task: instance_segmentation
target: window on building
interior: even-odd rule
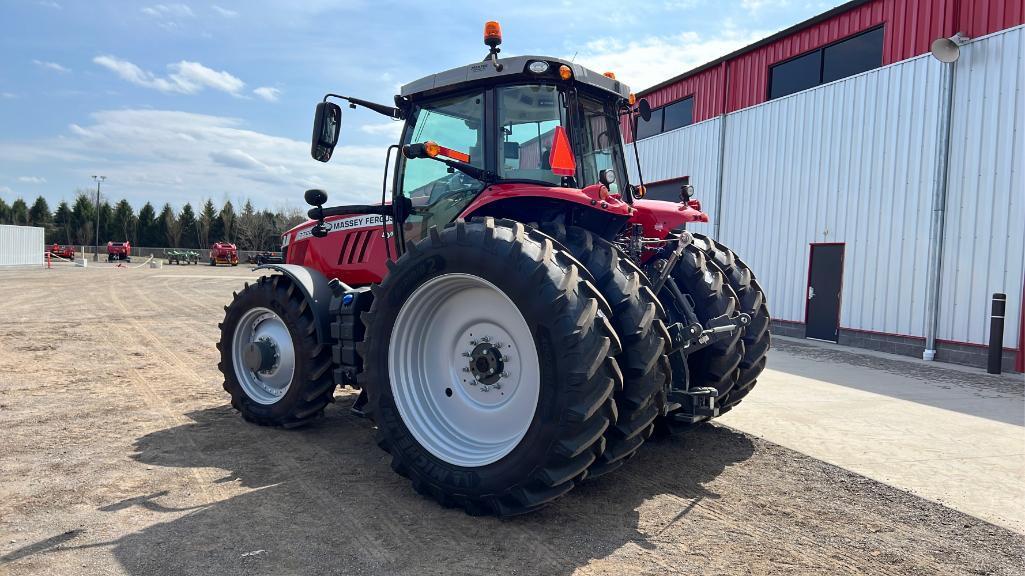
[[[651,119],[646,121],[638,117],[637,122],[636,139],[641,139],[656,135],[662,132],[663,110],[661,108],[652,110]]]
[[[681,187],[690,183],[688,175],[683,177],[646,184],[645,185],[646,194],[645,199],[660,200],[672,202],[681,202]]]
[[[883,29],[879,27],[846,40],[826,47],[823,51],[823,84],[880,67],[882,63],[883,41]]]
[[[693,106],[694,100],[692,96],[668,105],[664,109],[663,131],[668,131],[693,124]]]
[[[881,26],[815,50],[770,67],[769,99],[778,98],[882,66],[883,28]]]
[[[693,111],[694,97],[690,96],[683,99],[662,107],[653,109],[651,118],[648,122],[638,119],[637,133],[636,138],[641,139],[693,124]]]

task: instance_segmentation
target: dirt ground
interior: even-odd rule
[[[344,390],[317,425],[294,431],[261,428],[243,422],[228,405],[216,366],[217,324],[233,290],[257,275],[245,268],[180,267],[115,269],[103,265],[86,269],[0,270],[0,574],[546,574],[1025,574],[1023,536],[723,426],[707,425],[678,440],[650,443],[621,471],[578,488],[542,512],[507,520],[470,517],[417,496],[372,441],[372,423],[348,414],[354,395]]]

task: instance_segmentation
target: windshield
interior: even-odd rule
[[[575,130],[571,130],[571,137],[574,141],[574,147],[578,165],[578,171],[583,186],[598,183],[600,170],[613,169],[618,180],[608,186],[610,193],[616,194],[620,192],[619,181],[624,181],[627,177],[618,128],[618,119],[614,113],[612,107],[589,97],[581,96],[578,98],[580,114],[579,121],[574,123]]]

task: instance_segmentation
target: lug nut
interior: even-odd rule
[[[462,358],[463,357],[469,357],[472,355],[468,352],[465,352],[465,351],[461,353]]]
[[[489,392],[489,386],[485,385],[483,386],[481,386],[479,390],[482,392]]]
[[[474,346],[476,346],[478,343],[478,341],[474,339],[472,339],[471,341],[470,339],[470,344]]]
[[[501,384],[499,383],[495,383],[493,386],[496,390],[501,389]]]
[[[504,371],[501,373],[501,377],[505,378],[509,377],[509,373]]]
[[[470,372],[470,369],[467,367],[463,367],[462,370],[464,372]]]
[[[481,341],[487,343],[485,342],[490,342],[490,338],[487,336],[485,336],[481,338]]]

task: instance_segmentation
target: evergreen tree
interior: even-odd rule
[[[205,203],[197,222],[197,228],[199,244],[201,248],[206,248],[210,246],[211,242],[211,238],[217,238],[214,234],[214,225],[218,218],[218,214],[212,200],[208,199]]]
[[[71,236],[74,243],[81,245],[93,245],[95,222],[95,210],[88,194],[79,191],[79,193],[72,209],[72,219]]]
[[[229,242],[233,242],[236,237],[235,225],[236,223],[236,217],[232,203],[226,200],[218,216],[220,227],[220,236],[215,237],[216,240]]]
[[[180,246],[181,230],[180,225],[170,204],[166,202],[157,220],[157,224],[161,234],[161,238],[163,246],[176,248]]]
[[[115,232],[114,225],[114,211],[108,202],[104,200],[100,206],[99,221],[100,245],[106,244],[109,241],[116,241],[123,242],[126,238],[122,238]]]
[[[199,239],[198,237],[197,224],[194,212],[190,204],[186,203],[183,207],[178,218],[181,236],[181,246],[187,248],[197,248]]]
[[[26,225],[30,224],[28,206],[22,198],[18,198],[11,204],[11,215],[10,219],[12,224],[17,225]]]
[[[112,228],[112,235],[135,244],[138,244],[138,236],[136,232],[136,219],[132,207],[125,199],[119,201],[114,210]]]
[[[61,201],[54,215],[54,223],[55,227],[51,242],[54,242],[67,245],[72,243],[72,213],[67,201]]]
[[[137,224],[137,234],[139,245],[149,247],[160,247],[163,243],[160,239],[160,232],[156,220],[156,213],[151,203],[147,202],[139,212]]]
[[[48,228],[52,221],[52,216],[47,202],[44,197],[39,196],[33,205],[29,210],[29,221],[34,226]]]
[[[2,199],[0,199],[0,224],[10,224],[10,206]]]

